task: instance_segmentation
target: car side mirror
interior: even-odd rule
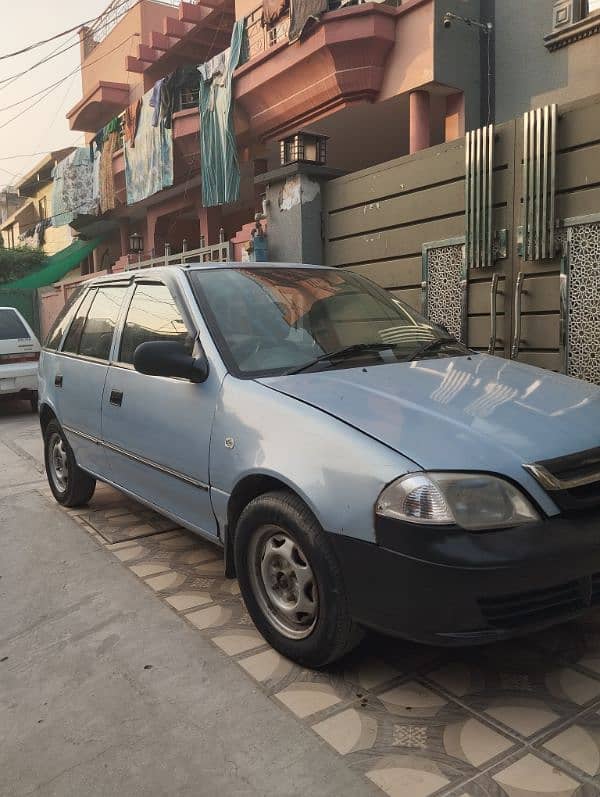
[[[134,351],[134,368],[139,372],[147,375],[186,379],[195,383],[203,382],[207,379],[209,370],[207,361],[204,353],[197,357],[191,356],[186,348],[180,341],[153,341],[141,343]]]

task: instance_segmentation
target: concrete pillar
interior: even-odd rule
[[[202,206],[198,210],[198,216],[200,231],[200,235],[204,237],[205,245],[207,246],[215,244],[219,242],[219,231],[222,225],[222,214],[220,206],[207,208]]]
[[[129,253],[129,246],[130,228],[129,219],[121,219],[119,222],[120,234],[120,238],[121,256],[127,256]]]
[[[448,95],[446,99],[445,128],[445,142],[449,142],[462,137],[465,133],[465,97],[463,92]]]
[[[430,106],[430,94],[426,91],[418,90],[410,93],[409,98],[409,153],[413,154],[430,146],[431,135]]]

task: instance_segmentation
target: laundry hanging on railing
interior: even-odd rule
[[[328,0],[290,0],[290,24],[288,37],[290,43],[299,39],[302,35],[307,24],[312,20],[318,22],[321,15],[328,10]]]
[[[113,163],[113,157],[120,145],[120,134],[116,131],[109,133],[104,143],[100,157],[99,178],[100,212],[103,214],[116,208],[116,196]]]
[[[239,198],[240,188],[240,174],[232,111],[232,93],[231,86],[233,72],[238,65],[244,28],[244,20],[239,20],[234,24],[230,47],[198,68],[201,77],[200,86],[200,109],[201,165],[203,206],[208,207],[234,202]]]
[[[153,119],[155,108],[150,104],[154,93],[156,98],[156,86],[142,97],[142,105],[140,113],[135,145],[125,142],[124,151],[127,194],[127,204],[131,205],[173,185],[173,144],[172,131],[164,125],[160,117],[160,109],[158,125],[153,127]]]
[[[82,147],[77,149],[66,158],[58,163],[53,170],[52,212],[53,226],[58,227],[71,224],[76,217],[82,215],[96,215],[98,210],[93,194],[93,163],[90,159],[88,147]]]
[[[137,133],[142,104],[142,100],[140,99],[130,105],[125,111],[123,124],[124,142],[129,143],[132,148],[135,146],[135,140]]]
[[[277,20],[282,14],[286,7],[286,0],[263,0],[263,21],[267,24],[271,24]]]

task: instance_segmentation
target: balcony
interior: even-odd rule
[[[393,0],[389,3],[370,2],[358,5],[332,3],[328,12],[323,14],[319,23],[312,26],[300,42],[288,44],[289,8],[271,25],[264,25],[261,8],[257,9],[246,18],[246,38],[241,65],[235,73],[234,98],[246,115],[251,136],[266,140],[272,140],[352,105],[393,97],[433,80],[433,57],[434,0],[406,0],[401,4]]]

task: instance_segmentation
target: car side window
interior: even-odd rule
[[[128,312],[122,334],[119,361],[126,364],[132,364],[136,348],[142,343],[152,341],[177,341],[183,343],[191,355],[195,338],[188,330],[183,319],[182,314],[169,290],[164,284],[137,284]]]
[[[74,354],[78,353],[81,336],[87,315],[97,290],[93,289],[88,292],[83,301],[80,305],[72,322],[62,348],[62,352]]]
[[[84,290],[84,286],[80,286],[71,295],[57,317],[47,337],[44,345],[46,349],[54,350],[58,349],[64,333],[68,327],[76,311],[78,302]]]
[[[88,313],[82,333],[78,353],[83,356],[101,360],[108,360],[112,343],[114,331],[117,324],[122,304],[127,288],[123,286],[101,286],[97,291]]]

